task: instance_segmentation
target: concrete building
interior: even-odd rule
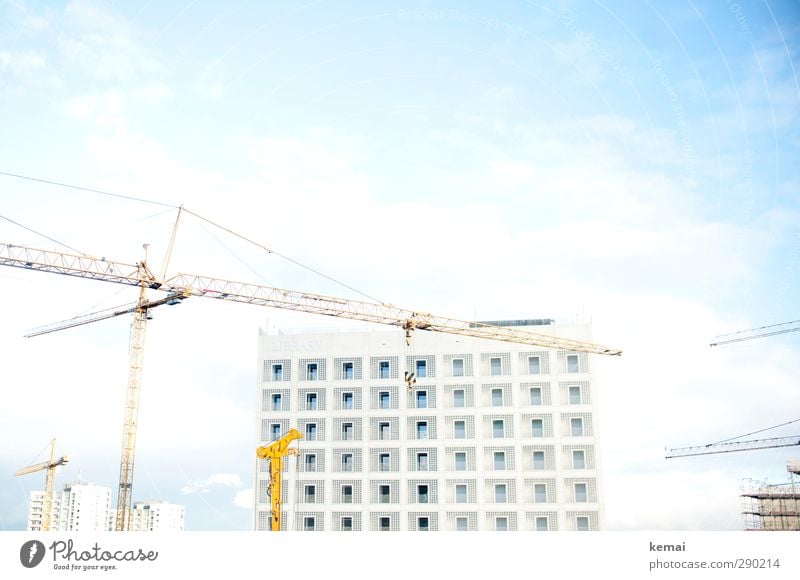
[[[789,460],[787,464],[787,471],[790,475],[790,482],[774,485],[752,480],[743,480],[741,496],[743,505],[742,510],[746,531],[800,531],[800,482],[797,477],[800,473],[800,460]]]
[[[173,504],[159,500],[148,500],[134,503],[131,522],[131,531],[183,531],[184,527],[185,507],[181,505]]]
[[[299,458],[290,458],[285,467],[283,528],[293,530],[420,530],[505,530],[512,531],[597,530],[603,527],[595,416],[596,394],[591,375],[589,355],[582,354],[417,330],[411,347],[406,345],[403,330],[358,332],[280,333],[273,335],[261,333],[259,346],[258,425],[260,445],[276,439],[293,427],[302,433]],[[591,340],[588,325],[555,326],[552,320],[525,320],[494,323],[581,340]],[[268,531],[270,520],[267,462],[258,460],[255,500],[255,529]],[[406,370],[416,373],[416,384],[409,390],[403,379]]]
[[[113,529],[114,517],[111,507],[111,489],[86,482],[74,482],[66,484],[63,491],[54,493],[52,511],[51,530],[58,531],[109,531]],[[44,496],[44,491],[32,491],[29,508],[28,531],[41,531]]]

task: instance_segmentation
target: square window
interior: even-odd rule
[[[455,470],[460,471],[466,471],[467,467],[467,463],[466,452],[457,452],[454,454],[455,464]]]
[[[547,491],[546,484],[534,484],[534,502],[539,503],[547,503]]]
[[[589,518],[585,516],[577,516],[576,519],[576,531],[590,531],[589,524]]]
[[[428,453],[424,452],[419,452],[416,457],[417,471],[428,471],[429,467],[429,458]]]
[[[428,485],[424,484],[417,485],[417,495],[418,503],[429,503],[429,489]]]
[[[379,485],[379,503],[390,503],[391,498],[390,491],[390,485]]]
[[[390,393],[385,391],[379,393],[379,407],[382,409],[389,409],[391,405],[390,398]]]
[[[272,364],[272,381],[283,381],[283,364]]]
[[[580,372],[579,365],[579,359],[577,354],[573,354],[571,355],[567,355],[566,359],[567,367],[567,373],[576,373]]]
[[[572,450],[572,457],[573,469],[586,469],[585,452],[582,450]]]
[[[390,517],[381,517],[379,520],[379,527],[380,531],[390,531],[391,527]]]
[[[490,375],[502,375],[502,361],[499,357],[497,358],[490,358]]]
[[[341,518],[341,526],[340,526],[342,531],[352,531],[353,529],[353,522],[352,517],[346,516]]]
[[[354,367],[353,362],[344,362],[342,365],[342,374],[343,380],[354,380]]]
[[[455,389],[453,392],[453,407],[465,407],[465,391],[462,389]]]
[[[428,425],[426,421],[418,421],[416,424],[417,439],[428,439]]]
[[[492,428],[493,438],[501,438],[505,437],[504,420],[500,419],[492,420]]]
[[[536,356],[528,356],[528,370],[529,374],[541,374],[540,357]]]
[[[569,386],[569,404],[582,404],[581,388],[580,386]]]
[[[281,394],[272,394],[271,399],[272,403],[271,407],[272,411],[278,411],[282,410],[282,398]]]
[[[304,499],[305,503],[316,503],[316,485],[305,485],[304,492]]]
[[[530,389],[530,404],[534,406],[540,406],[543,404],[542,397],[542,389],[539,387],[534,387]]]
[[[426,360],[416,360],[416,376],[419,378],[427,378],[427,364]]]
[[[379,440],[387,440],[391,439],[391,426],[389,422],[379,422]]]
[[[532,419],[531,422],[532,437],[544,437],[543,419]]]
[[[343,472],[352,472],[354,463],[353,457],[353,453],[343,453],[341,456],[341,467]]]
[[[465,420],[457,420],[453,422],[454,430],[454,438],[458,439],[462,439],[466,438]]]
[[[584,436],[583,422],[583,418],[577,417],[579,418],[570,418],[571,434],[573,436]]]
[[[456,377],[460,376],[464,376],[464,359],[452,359],[452,376]]]
[[[420,516],[418,519],[418,531],[429,531],[429,519],[428,517]]]
[[[575,502],[584,503],[588,501],[587,487],[586,483],[574,483]]]
[[[496,531],[508,531],[508,518],[504,516],[497,516],[495,522],[495,527]]]
[[[305,439],[309,441],[313,441],[317,439],[317,423],[306,423],[305,430]]]
[[[391,458],[389,453],[379,453],[379,459],[380,471],[391,471]]]
[[[495,503],[507,503],[507,488],[506,484],[495,484]]]
[[[272,441],[274,441],[281,437],[281,425],[277,423],[274,423],[270,425],[270,436]]]
[[[494,463],[494,470],[506,470],[506,456],[505,452],[501,451],[495,451],[493,455]]]
[[[456,531],[468,531],[468,518],[466,517],[457,517],[456,520]]]
[[[354,436],[354,430],[353,423],[342,423],[342,440],[352,440]]]
[[[315,531],[315,517],[304,517],[304,531]]]
[[[500,388],[495,388],[491,390],[491,402],[492,406],[496,407],[503,406],[503,390]]]
[[[342,408],[345,410],[352,410],[354,402],[354,396],[352,392],[343,392],[342,395]]]
[[[307,363],[307,380],[318,380],[318,363]]]
[[[384,379],[390,378],[390,366],[389,361],[379,361],[379,378]]]
[[[535,527],[536,531],[549,531],[548,518],[545,516],[538,516],[535,520]]]
[[[312,472],[316,471],[317,462],[317,458],[316,454],[306,454],[304,460],[305,458],[305,471]]]
[[[317,410],[318,406],[318,393],[306,393],[306,410]]]
[[[353,485],[343,485],[341,488],[342,503],[353,504]]]
[[[416,391],[416,408],[427,408],[427,391]]]
[[[544,451],[533,451],[533,470],[545,470],[545,455]]]
[[[467,503],[468,499],[467,490],[467,484],[456,484],[455,489],[455,499],[456,503]]]

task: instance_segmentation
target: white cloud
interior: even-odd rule
[[[254,504],[254,491],[252,487],[248,489],[244,489],[237,492],[233,500],[233,504],[237,507],[248,509],[252,509]]]
[[[205,98],[216,101],[222,98],[225,93],[225,84],[224,63],[219,60],[213,60],[205,65],[199,74],[195,82],[194,87],[196,93]]]
[[[242,483],[241,479],[237,474],[217,473],[204,480],[190,480],[185,486],[181,488],[181,494],[188,495],[198,493],[205,493],[209,491],[211,487],[215,486],[236,487],[240,487]]]

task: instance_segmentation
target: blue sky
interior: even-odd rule
[[[623,359],[595,361],[602,389],[608,527],[616,528],[737,529],[737,478],[781,478],[786,450],[671,464],[663,460],[663,447],[709,442],[797,418],[798,333],[711,351],[706,344],[717,333],[797,319],[800,312],[800,155],[798,62],[800,13],[796,2],[501,2],[306,3],[78,2],[0,1],[0,171],[44,178],[185,206],[381,300],[463,318],[544,317],[593,320],[596,340],[626,350]],[[188,303],[159,317],[148,338],[143,418],[136,497],[163,497],[187,504],[191,529],[248,529],[246,498],[251,479],[257,326],[324,325],[325,321],[239,307]],[[27,328],[135,298],[103,285],[13,271],[0,273],[2,296],[13,305],[0,333],[4,355],[2,422],[2,473],[12,473],[56,434],[76,458],[59,481],[82,476],[114,488],[118,457],[118,417],[125,378],[127,321],[117,320],[28,342],[20,337]],[[0,176],[0,214],[89,253],[133,262],[147,241],[158,266],[175,216],[165,208]],[[189,217],[182,224],[171,268],[352,297],[351,291],[246,245]],[[24,528],[24,495],[39,482],[0,476],[0,529]],[[50,248],[53,243],[0,219],[0,240]],[[657,507],[647,498],[654,493],[670,499]]]

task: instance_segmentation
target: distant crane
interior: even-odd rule
[[[50,460],[21,469],[15,472],[15,476],[20,476],[44,470],[46,470],[45,487],[43,506],[41,531],[50,531],[52,519],[52,509],[55,481],[55,471],[58,466],[68,463],[70,459],[67,454],[58,459],[55,458],[55,453],[56,439],[51,439],[50,452]]]
[[[718,335],[713,342],[709,343],[711,347],[731,343],[740,342],[760,338],[793,332],[800,331],[800,320],[771,325],[725,334]]]
[[[256,450],[256,454],[259,459],[269,459],[270,478],[268,490],[271,500],[271,531],[280,531],[282,522],[282,478],[283,458],[292,455],[299,455],[299,449],[288,447],[292,442],[303,437],[299,431],[293,428],[288,433],[270,444],[260,447]]]
[[[174,304],[192,296],[196,296],[396,326],[404,329],[409,343],[414,330],[425,330],[572,351],[618,356],[621,351],[592,343],[486,324],[453,319],[376,302],[367,302],[182,273],[167,278],[166,271],[177,228],[176,220],[161,275],[157,276],[148,268],[145,245],[145,259],[135,264],[112,261],[106,259],[0,243],[0,265],[122,284],[139,288],[139,299],[135,304],[73,319],[35,331],[33,335],[72,327],[131,312],[134,314],[129,350],[130,358],[126,398],[119,485],[116,529],[121,532],[130,528],[134,463],[146,323],[149,309],[162,304]],[[169,296],[153,302],[146,298],[147,289],[165,291]]]
[[[800,436],[782,437],[740,441],[727,442],[680,448],[671,448],[666,456],[667,459],[682,457],[725,453],[792,446],[800,446]]]

